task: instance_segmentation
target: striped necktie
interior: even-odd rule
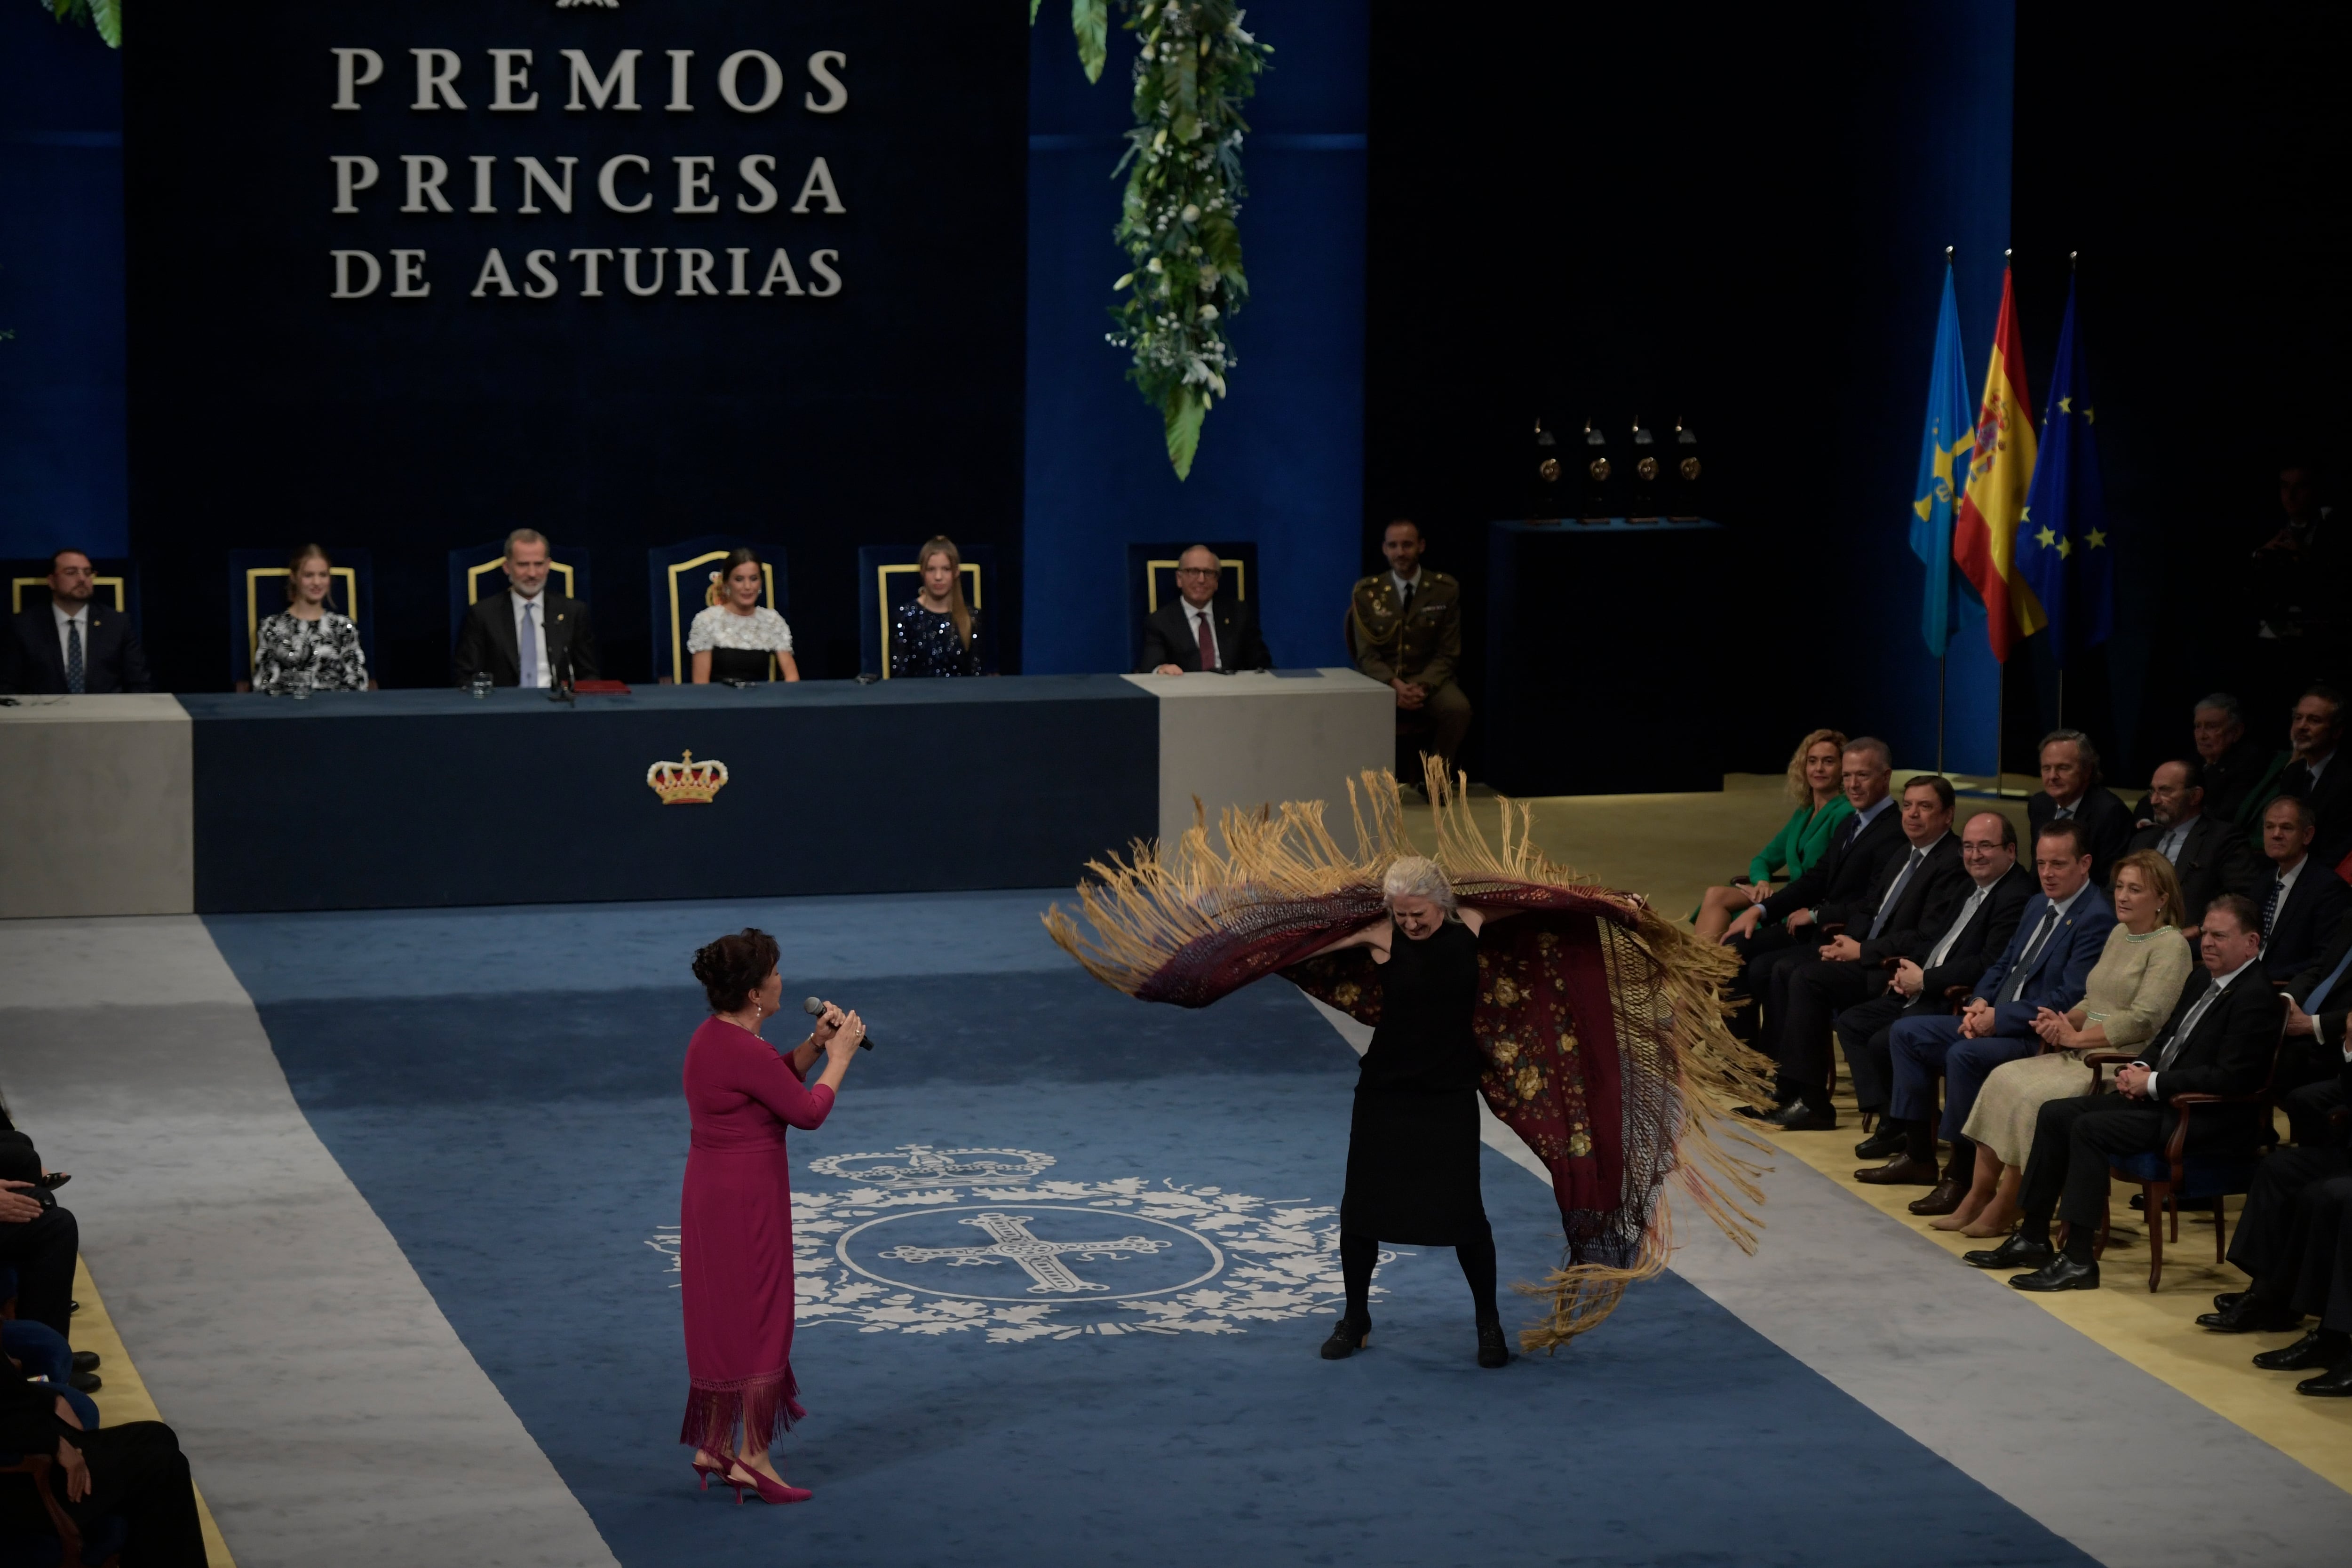
[[[2329,973],[2315,985],[2302,1004],[2303,1010],[2307,1014],[2316,1013],[2352,964],[2352,945],[2347,945],[2346,954]]]
[[[1914,847],[1909,853],[1906,865],[1887,891],[1870,928],[1869,936],[1874,939],[1881,934],[1913,875],[1924,858],[1925,850]]]
[[[2011,1002],[2018,1000],[2031,976],[2059,916],[2058,906],[2053,902],[2048,906],[2027,945],[2021,952],[2016,966],[2005,982],[2001,1001]]]
[[[2263,939],[2268,942],[2285,887],[2285,877],[2281,875],[2275,877],[2262,910],[2261,924]]]
[[[68,693],[80,694],[86,692],[86,660],[79,617],[68,618],[67,625],[68,637],[66,652],[66,686]]]

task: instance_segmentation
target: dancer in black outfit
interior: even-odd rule
[[[1392,864],[1382,881],[1390,916],[1321,951],[1369,946],[1381,968],[1381,1017],[1359,1068],[1340,1224],[1347,1310],[1320,1352],[1325,1360],[1347,1358],[1370,1340],[1369,1291],[1381,1240],[1423,1246],[1453,1246],[1474,1298],[1480,1366],[1502,1367],[1510,1360],[1496,1305],[1496,1253],[1480,1194],[1477,1088],[1485,1060],[1472,1026],[1479,984],[1477,954],[1481,911],[1457,911],[1447,878],[1433,860],[1408,857]]]

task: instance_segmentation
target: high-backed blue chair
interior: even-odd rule
[[[1222,569],[1219,593],[1231,595],[1236,601],[1248,602],[1259,592],[1258,547],[1255,542],[1182,541],[1174,542],[1129,543],[1127,549],[1128,618],[1130,648],[1128,668],[1139,667],[1148,617],[1177,593],[1174,575],[1181,552],[1199,542],[1217,552]]]
[[[647,551],[651,602],[649,619],[655,675],[658,681],[685,683],[690,677],[691,659],[684,646],[694,617],[714,601],[718,565],[731,550],[749,547],[758,552],[765,575],[764,605],[789,621],[789,579],[784,553],[758,541],[725,535],[707,535]],[[775,679],[780,673],[772,657],[769,679]]]
[[[286,583],[290,549],[247,549],[229,552],[228,571],[231,634],[230,664],[233,685],[250,681],[260,623],[287,607]],[[371,552],[360,550],[329,549],[332,584],[327,606],[354,621],[372,677],[375,669],[375,623],[373,609],[373,577]]]
[[[126,557],[93,558],[92,563],[96,600],[131,616],[134,630],[140,629],[142,610],[139,575],[135,561]],[[11,616],[47,600],[49,561],[45,558],[0,560],[0,573],[5,573],[9,587],[7,605]]]
[[[2259,1105],[2267,1116],[2272,1103],[2278,1046],[2274,1044],[2263,1088],[2245,1095],[2176,1094],[2166,1102],[2179,1111],[2165,1150],[2129,1155],[2109,1162],[2113,1175],[2140,1184],[2150,1251],[2149,1292],[2159,1289],[2168,1223],[2170,1242],[2179,1243],[2179,1210],[2183,1204],[2210,1207],[2216,1227],[2216,1266],[2226,1261],[2227,1230],[2225,1199],[2248,1193],[2262,1154],[2256,1148],[2197,1147],[2200,1110],[2218,1105]],[[2131,1051],[2093,1052],[2083,1058],[2093,1068],[2092,1095],[2103,1090],[2102,1068],[2140,1059]],[[2103,1255],[2107,1239],[2108,1219],[2104,1213],[2094,1252]]]
[[[913,558],[913,545],[866,545],[859,550],[861,669],[889,679],[888,631],[891,615],[898,605],[919,595],[920,565]],[[966,599],[979,616],[978,639],[983,670],[997,670],[996,617],[991,607],[997,600],[998,581],[992,547],[985,543],[964,544],[958,542]]]
[[[507,585],[502,569],[505,561],[503,538],[448,552],[449,634],[453,649],[468,609],[484,595],[502,591]],[[593,603],[588,551],[558,545],[551,549],[551,579],[566,597]]]

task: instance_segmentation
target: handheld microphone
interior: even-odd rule
[[[803,1002],[803,1012],[814,1016],[822,1016],[826,1009],[827,1004],[818,997],[809,996]],[[870,1034],[860,1037],[859,1049],[871,1050],[875,1043]]]

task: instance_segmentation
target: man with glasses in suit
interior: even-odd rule
[[[1152,613],[1146,624],[1141,668],[1162,676],[1202,671],[1264,670],[1273,665],[1253,613],[1245,603],[1219,596],[1221,562],[1213,550],[1199,543],[1181,552],[1175,573],[1179,596]]]
[[[47,601],[15,616],[5,645],[0,647],[0,693],[37,695],[149,692],[152,684],[141,645],[126,614],[95,603],[94,568],[89,555],[68,547],[52,554]]]
[[[598,677],[598,663],[587,605],[548,589],[551,563],[550,545],[542,534],[526,528],[514,530],[506,540],[503,567],[509,587],[482,598],[470,607],[462,625],[454,660],[456,684],[469,686],[478,674],[487,673],[494,686],[544,689]]]

